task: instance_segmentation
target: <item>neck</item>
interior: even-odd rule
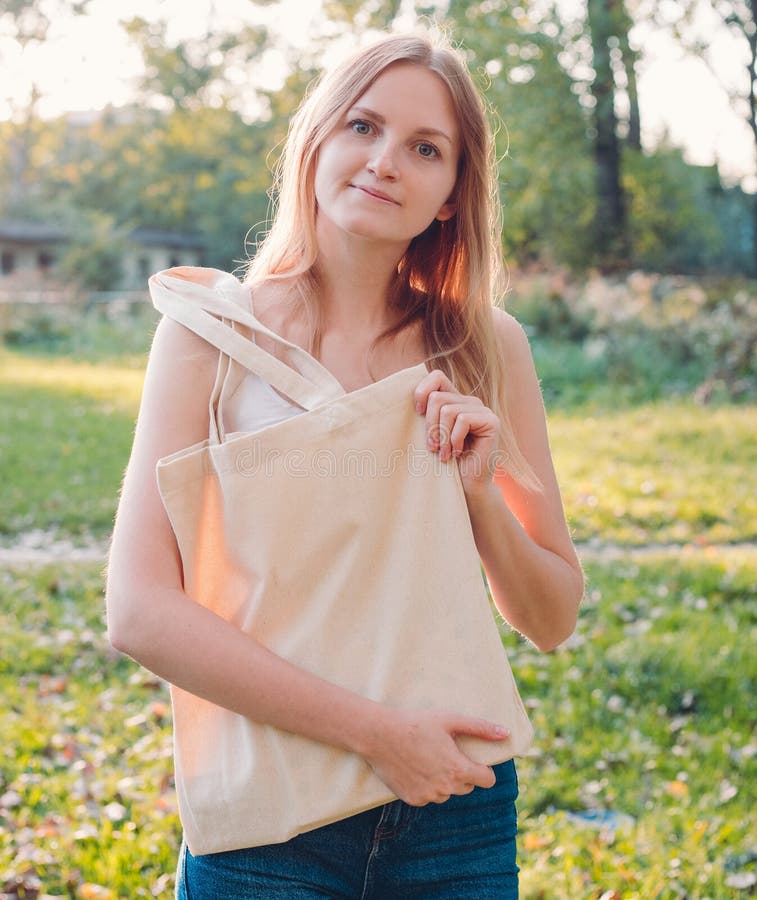
[[[354,334],[382,332],[394,319],[389,303],[389,291],[399,261],[406,249],[405,245],[383,244],[347,235],[322,235],[319,228],[319,251],[317,267],[321,291],[320,297],[324,328]]]

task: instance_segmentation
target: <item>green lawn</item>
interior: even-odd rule
[[[587,553],[587,594],[575,636],[554,654],[540,654],[503,627],[503,638],[538,734],[532,754],[519,764],[522,888],[524,900],[703,900],[747,896],[757,880],[755,801],[755,628],[757,557],[753,549],[723,546],[757,540],[757,405],[700,406],[664,391],[620,391],[614,404],[606,386],[574,385],[555,360],[546,388],[555,461],[571,525],[578,540],[617,546],[611,557]],[[170,898],[180,829],[171,779],[170,709],[165,685],[110,649],[104,636],[101,565],[63,563],[25,570],[0,567],[0,808],[0,898]],[[126,339],[119,357],[120,337],[108,331],[103,352],[70,329],[59,340],[82,343],[79,361],[31,347],[0,351],[0,543],[9,544],[30,529],[82,543],[108,536],[130,446],[145,362],[137,338]],[[658,544],[681,545],[672,551],[632,556],[631,547]]]
[[[604,412],[552,411],[549,422],[554,455],[566,508],[577,541],[593,539],[630,545],[661,543],[716,543],[757,540],[757,406],[701,407],[684,400],[643,404],[630,408]]]
[[[54,357],[26,357],[20,354],[0,351],[0,472],[0,534],[7,537],[29,529],[50,529],[60,536],[105,536],[111,529],[122,474],[127,460],[143,378],[142,368],[68,361]]]
[[[504,640],[513,650],[513,665],[537,731],[534,754],[519,765],[523,791],[520,813],[523,896],[551,900],[597,898],[612,890],[617,898],[719,898],[735,896],[726,879],[757,875],[754,839],[757,817],[754,786],[757,770],[754,728],[757,684],[757,559],[753,553],[713,551],[707,553],[667,554],[638,563],[624,561],[588,566],[588,591],[576,633],[567,646],[549,655],[536,653],[509,635]],[[570,814],[588,810],[611,811],[618,821],[598,830],[578,821]]]
[[[147,897],[169,898],[179,829],[171,780],[170,710],[165,687],[134,663],[116,654],[105,640],[101,566],[88,565],[43,567],[31,574],[7,569],[1,572],[3,602],[0,611],[0,733],[7,737],[0,745],[0,885],[17,877],[33,887],[35,875],[48,895],[74,898]]]
[[[523,897],[562,900],[616,896],[623,899],[735,897],[726,880],[754,872],[754,785],[756,744],[752,733],[757,672],[754,644],[757,562],[742,552],[712,552],[588,566],[589,590],[575,639],[554,654],[540,654],[503,628],[503,636],[538,735],[532,755],[519,763]],[[85,564],[39,568],[34,574],[4,570],[0,616],[0,733],[11,737],[0,744],[0,879],[37,877],[47,895],[71,897],[170,897],[180,830],[171,783],[170,711],[165,686],[109,648],[104,636],[100,567]],[[596,829],[574,818],[592,810],[617,817],[617,829]]]
[[[627,544],[752,541],[757,537],[757,406],[700,407],[683,399],[598,411],[594,407],[554,408],[549,415],[555,461],[564,493],[566,508],[576,539]],[[142,381],[141,365],[79,362],[51,356],[25,356],[17,352],[0,351],[0,413],[4,426],[0,440],[0,537],[34,528],[49,529],[61,536],[106,535],[111,527],[121,476],[128,457]]]

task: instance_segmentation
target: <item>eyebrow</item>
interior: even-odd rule
[[[452,146],[454,146],[452,139],[447,133],[441,130],[429,127],[420,127],[414,130],[419,135],[439,137],[443,138]],[[349,111],[367,116],[374,119],[380,124],[385,124],[386,120],[382,115],[366,107],[358,106],[352,106]]]

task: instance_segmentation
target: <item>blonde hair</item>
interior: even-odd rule
[[[274,177],[275,212],[272,225],[249,265],[245,281],[253,286],[271,279],[292,279],[311,321],[311,353],[317,357],[320,351],[320,320],[318,304],[315,173],[319,149],[347,111],[391,64],[412,62],[433,72],[446,84],[459,125],[460,153],[457,181],[452,195],[457,209],[448,221],[435,221],[412,240],[399,263],[389,299],[399,314],[398,323],[377,338],[377,342],[395,335],[415,321],[421,324],[429,363],[445,372],[461,392],[476,395],[499,416],[503,427],[499,458],[506,461],[500,466],[524,486],[538,488],[538,480],[520,451],[508,420],[504,396],[505,360],[493,325],[492,300],[503,291],[501,244],[501,210],[498,197],[494,142],[483,101],[473,83],[462,56],[446,42],[414,34],[386,36],[321,77],[308,93],[293,118]]]

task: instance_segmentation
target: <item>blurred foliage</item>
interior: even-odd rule
[[[626,153],[624,179],[631,205],[630,228],[637,263],[650,270],[690,271],[705,268],[717,268],[726,238],[716,216],[704,214],[715,209],[721,188],[716,170],[687,166],[678,150],[661,149],[654,156]]]
[[[547,401],[573,406],[590,397],[595,404],[606,390],[609,405],[678,396],[690,396],[703,404],[720,400],[752,401],[757,394],[757,286],[753,281],[731,277],[698,278],[633,272],[626,277],[602,277],[595,272],[587,279],[574,279],[565,270],[546,273],[512,272],[511,287],[505,306],[523,323],[529,333]]]
[[[230,269],[252,249],[269,216],[271,170],[293,112],[331,43],[363,37],[373,29],[393,26],[402,6],[396,0],[329,0],[325,19],[307,50],[295,52],[258,26],[228,32],[212,27],[203,38],[170,43],[165,23],[133,18],[125,24],[146,65],[134,104],[107,110],[90,122],[77,118],[44,121],[33,115],[33,106],[17,121],[0,122],[0,215],[56,222],[77,236],[63,269],[91,287],[102,287],[116,270],[120,236],[140,226],[202,235],[206,242],[205,264]],[[591,35],[582,16],[566,18],[553,2],[451,1],[402,4],[403,16],[410,10],[448,28],[453,39],[461,42],[476,80],[485,92],[496,128],[505,216],[503,238],[506,256],[519,264],[562,265],[578,271],[611,262],[600,254],[595,230],[598,212]],[[621,182],[626,205],[629,254],[623,265],[665,272],[712,271],[757,274],[753,250],[752,197],[735,188],[724,188],[715,169],[687,165],[678,150],[663,145],[651,155],[635,148],[637,124],[632,103],[630,113],[616,123],[621,147]],[[255,70],[274,46],[283,57],[289,73],[278,90],[256,88]],[[624,32],[631,20],[625,12],[614,22],[615,64],[632,77],[634,58]],[[643,3],[628,3],[625,9],[637,17],[654,15]]]
[[[73,237],[66,245],[65,250],[58,263],[61,271],[73,283],[79,283],[97,291],[106,291],[114,285],[120,282],[124,255],[127,246],[128,236],[123,230],[119,230],[113,217],[95,210],[88,210],[76,217],[69,232]]]

